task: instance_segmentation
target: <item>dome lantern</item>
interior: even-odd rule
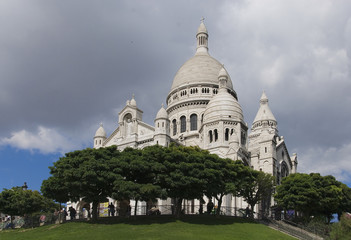
[[[202,16],[201,22],[196,35],[197,41],[197,49],[196,54],[205,53],[209,52],[208,51],[208,33],[205,25],[204,24],[204,19]]]

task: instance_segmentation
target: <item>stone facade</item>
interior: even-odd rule
[[[172,142],[187,146],[198,146],[222,157],[242,161],[246,165],[271,174],[276,177],[278,184],[281,179],[291,173],[295,173],[297,168],[297,157],[295,153],[290,157],[283,137],[278,135],[277,122],[268,104],[268,99],[265,93],[262,94],[258,111],[249,134],[247,124],[244,120],[244,116],[230,77],[223,65],[208,54],[208,32],[202,21],[196,34],[197,44],[195,55],[183,64],[174,77],[170,91],[166,99],[167,108],[161,107],[152,126],[142,121],[142,112],[137,106],[134,96],[129,100],[119,114],[118,126],[108,138],[102,124],[97,130],[94,139],[94,148],[116,145],[121,150],[127,147],[142,148],[156,144],[167,146]],[[224,200],[223,207],[244,207],[247,205],[240,199],[228,195]],[[163,203],[170,203],[169,200]]]

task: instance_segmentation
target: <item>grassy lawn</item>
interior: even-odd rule
[[[159,240],[178,239],[185,240],[202,239],[207,240],[231,239],[229,240],[238,239],[242,240],[285,239],[290,240],[294,238],[269,228],[267,226],[239,218],[227,217],[216,218],[212,216],[187,216],[180,219],[176,219],[170,216],[157,216],[153,217],[150,216],[146,217],[139,217],[135,219],[130,219],[110,218],[100,220],[98,224],[94,224],[86,222],[70,222],[63,224],[45,226],[33,229],[21,229],[0,231],[0,240],[15,240],[19,239],[34,240],[38,240],[42,239],[49,240],[55,240],[70,239],[75,240],[79,239],[90,240],[96,240],[101,239],[105,240],[114,239],[145,239]]]

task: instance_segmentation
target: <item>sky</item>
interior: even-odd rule
[[[351,186],[351,0],[234,0],[226,1],[104,0],[100,1],[84,0],[0,0],[0,189],[21,186],[26,181],[30,189],[40,190],[41,182],[50,176],[49,167],[67,152],[92,147],[95,132],[101,121],[108,135],[118,126],[118,113],[134,93],[139,108],[144,112],[143,121],[152,125],[155,117],[170,90],[174,76],[183,63],[194,55],[196,46],[196,32],[202,16],[209,33],[209,54],[225,65],[230,75],[247,123],[250,128],[259,107],[259,100],[264,89],[269,99],[270,108],[278,122],[279,135],[284,136],[290,155],[297,152],[299,173],[319,172],[323,175],[330,175]]]

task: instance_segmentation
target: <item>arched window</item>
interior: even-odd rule
[[[214,131],[214,141],[217,141],[218,139],[218,132],[216,128]]]
[[[289,175],[289,171],[286,163],[284,162],[282,162],[281,169],[281,176],[282,178],[288,176]]]
[[[212,129],[211,131],[210,129],[209,134],[209,136],[210,144],[213,140]]]
[[[229,130],[227,127],[225,130],[225,141],[228,141],[229,139]]]
[[[175,118],[172,122],[173,126],[173,135],[176,135],[177,133],[177,123]]]
[[[196,130],[197,130],[197,116],[196,114],[192,114],[190,117],[190,129],[191,131]]]
[[[181,132],[185,132],[186,130],[186,117],[184,116],[183,115],[180,119],[181,126],[179,127],[181,128],[180,131]]]

